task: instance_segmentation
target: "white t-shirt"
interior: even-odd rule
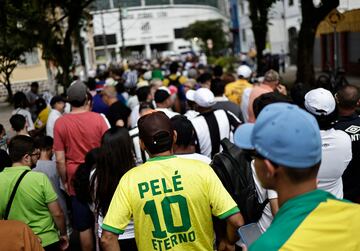
[[[52,109],[49,115],[46,125],[46,135],[52,137],[53,139],[54,135],[54,127],[56,120],[62,116],[62,115],[58,110]]]
[[[171,118],[177,115],[178,115],[180,114],[172,111],[172,110],[165,108],[156,108],[157,111],[161,111],[165,113],[169,118]]]
[[[176,154],[177,157],[182,158],[190,159],[194,160],[198,160],[203,162],[207,164],[210,164],[211,163],[211,159],[208,157],[207,156],[196,153],[192,153],[194,154]]]
[[[137,125],[138,120],[140,117],[139,110],[140,106],[139,104],[135,106],[132,110],[130,115],[130,119],[129,124],[130,128],[134,128],[138,126]]]
[[[242,102],[241,102],[240,106],[245,122],[249,121],[248,120],[249,115],[248,114],[248,109],[250,94],[252,90],[252,87],[247,87],[243,92],[242,98]]]
[[[317,176],[318,182],[318,188],[327,191],[331,193],[338,198],[343,198],[343,190],[342,175],[352,158],[352,153],[351,138],[344,132],[340,130],[331,129],[329,130],[321,130],[322,148],[322,160],[320,168]]]
[[[34,130],[35,128],[34,129],[34,125],[30,112],[28,110],[20,108],[15,109],[12,113],[12,115],[19,114],[25,117],[28,127],[28,131]]]
[[[277,192],[273,190],[266,189],[262,187],[258,178],[255,170],[254,161],[252,161],[251,164],[252,171],[254,179],[256,190],[260,200],[259,202],[261,203],[267,199],[277,199],[278,197]],[[270,225],[273,219],[273,216],[271,210],[270,201],[265,207],[263,213],[261,217],[257,223],[262,233],[266,231],[266,230]]]
[[[133,220],[131,220],[125,229],[124,233],[118,236],[119,241],[120,240],[127,239],[131,239],[135,238],[134,227],[134,225]],[[97,218],[98,224],[98,237],[101,238],[102,234],[102,227],[101,227],[103,223],[103,217],[100,213]],[[95,207],[94,203],[93,203],[89,205],[90,209],[95,213]],[[91,181],[95,171],[95,169],[90,172],[90,178],[89,176],[90,181]],[[96,184],[96,179],[95,181],[95,186]]]

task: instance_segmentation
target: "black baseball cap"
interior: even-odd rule
[[[158,111],[146,115],[142,117],[138,120],[139,136],[144,143],[148,151],[152,154],[162,153],[171,149],[173,144],[173,130],[170,119],[168,117],[165,113]]]

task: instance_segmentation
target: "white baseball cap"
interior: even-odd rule
[[[195,102],[194,97],[196,91],[194,90],[188,90],[186,93],[186,99],[190,101]]]
[[[252,71],[249,66],[246,65],[242,65],[238,67],[237,71],[237,75],[240,76],[244,77],[245,78],[249,78],[251,76],[252,72]]]
[[[336,105],[335,99],[331,92],[323,88],[318,88],[308,92],[305,96],[305,100],[304,104],[306,109],[311,113],[315,115],[328,115],[332,113],[335,109]]]
[[[214,95],[208,88],[200,88],[194,92],[194,101],[198,106],[206,108],[211,107],[216,103]]]

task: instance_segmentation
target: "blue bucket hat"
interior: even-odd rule
[[[280,165],[292,168],[308,168],[320,162],[322,150],[320,131],[317,121],[312,115],[296,106],[286,103],[275,103],[267,106],[262,110],[257,119],[255,124],[245,124],[239,127],[236,131],[234,137],[235,144],[239,147],[244,149],[255,150],[264,157]]]

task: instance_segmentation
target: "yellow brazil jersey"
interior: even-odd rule
[[[40,112],[37,119],[36,118],[35,124],[35,128],[38,129],[44,128],[46,125],[51,109],[48,105],[47,107]]]
[[[224,219],[239,211],[235,203],[223,186],[211,167],[199,161],[179,158],[172,156],[152,158],[142,165],[134,168],[123,176],[117,188],[104,221],[102,229],[121,235],[132,217],[134,221],[136,243],[140,251],[159,250],[212,250],[214,234],[212,220],[212,215]]]
[[[178,78],[178,83],[183,84],[187,81],[187,78],[186,77],[181,75],[182,76],[175,75],[177,74],[173,74],[171,75],[170,75],[163,80],[163,85],[167,87],[169,85],[171,80],[174,81],[176,81]]]
[[[252,86],[247,80],[243,79],[240,79],[236,81],[228,84],[225,87],[225,95],[230,101],[239,105],[241,104],[241,101],[244,90],[249,87],[253,87]]]

